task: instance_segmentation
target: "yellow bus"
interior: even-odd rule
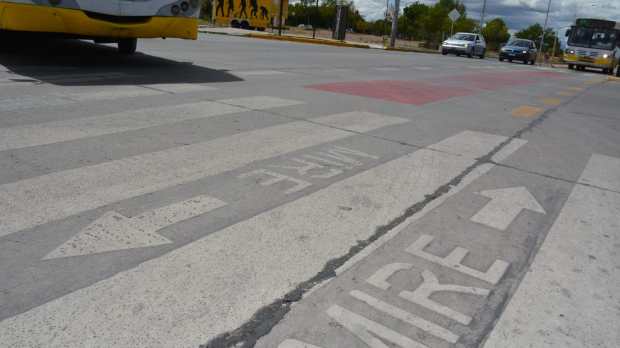
[[[96,42],[117,43],[120,53],[131,54],[135,52],[138,38],[172,38],[197,39],[198,20],[201,4],[200,0],[32,0],[0,0],[0,31],[31,32],[54,34],[81,39],[91,39]]]
[[[565,33],[568,38],[567,45],[564,54],[564,59],[567,64],[569,69],[583,70],[588,67],[601,69],[605,73],[612,74],[620,59],[620,22],[597,19],[579,18],[573,26]]]

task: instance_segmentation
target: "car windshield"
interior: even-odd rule
[[[516,40],[508,43],[507,46],[511,46],[528,48],[530,44],[528,41],[520,40]]]
[[[615,30],[584,28],[575,28],[568,43],[569,45],[574,46],[584,47],[608,50],[613,50],[615,45],[617,34]]]
[[[460,33],[453,36],[453,39],[458,40],[471,41],[475,41],[475,35],[471,34],[464,34]]]

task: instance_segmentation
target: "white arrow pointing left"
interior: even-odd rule
[[[481,191],[479,194],[491,199],[483,208],[470,219],[471,221],[483,224],[502,231],[507,229],[508,227],[521,211],[525,209],[543,214],[547,214],[535,198],[526,188],[522,187],[515,187],[491,190]]]
[[[45,256],[43,260],[73,256],[93,254],[111,251],[144,247],[151,247],[159,245],[173,243],[169,239],[157,233],[157,231],[171,225],[206,213],[226,205],[226,203],[214,198],[204,195],[200,195],[187,200],[152,210],[131,218],[113,211],[107,212],[70,239]]]

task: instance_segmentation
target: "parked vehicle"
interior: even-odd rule
[[[441,47],[441,51],[444,56],[450,53],[456,54],[457,56],[461,55],[465,55],[469,57],[477,56],[483,59],[486,53],[486,43],[484,38],[481,34],[469,33],[458,33],[442,43]]]
[[[282,22],[283,26],[288,14],[288,0],[282,0],[282,8],[280,5],[280,0],[215,0],[214,5],[213,18],[215,23],[219,25],[228,25],[235,28],[264,30],[271,25],[275,27],[279,24],[280,7],[282,10]]]
[[[535,63],[537,55],[537,50],[536,45],[533,41],[524,39],[513,39],[501,48],[499,56],[499,61],[507,60],[511,62],[514,60],[522,61],[525,65],[529,63],[533,65]]]

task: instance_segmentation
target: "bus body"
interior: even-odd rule
[[[200,0],[0,0],[0,30],[7,31],[49,33],[70,37],[90,39],[102,42],[118,42],[121,49],[130,53],[135,50],[135,43],[138,38],[172,38],[197,39],[198,17],[200,10]]]
[[[620,58],[620,23],[605,20],[580,18],[576,20],[576,23],[565,33],[568,38],[566,48],[564,54],[564,59],[570,69],[574,68],[581,69],[588,67],[598,68],[607,73],[612,73]]]
[[[272,23],[276,26],[280,12],[280,0],[214,0],[213,6],[213,19],[216,24],[224,26],[228,26],[246,29],[254,29],[263,30],[268,27]],[[282,14],[283,24],[287,16],[288,4],[288,0],[282,0]]]

